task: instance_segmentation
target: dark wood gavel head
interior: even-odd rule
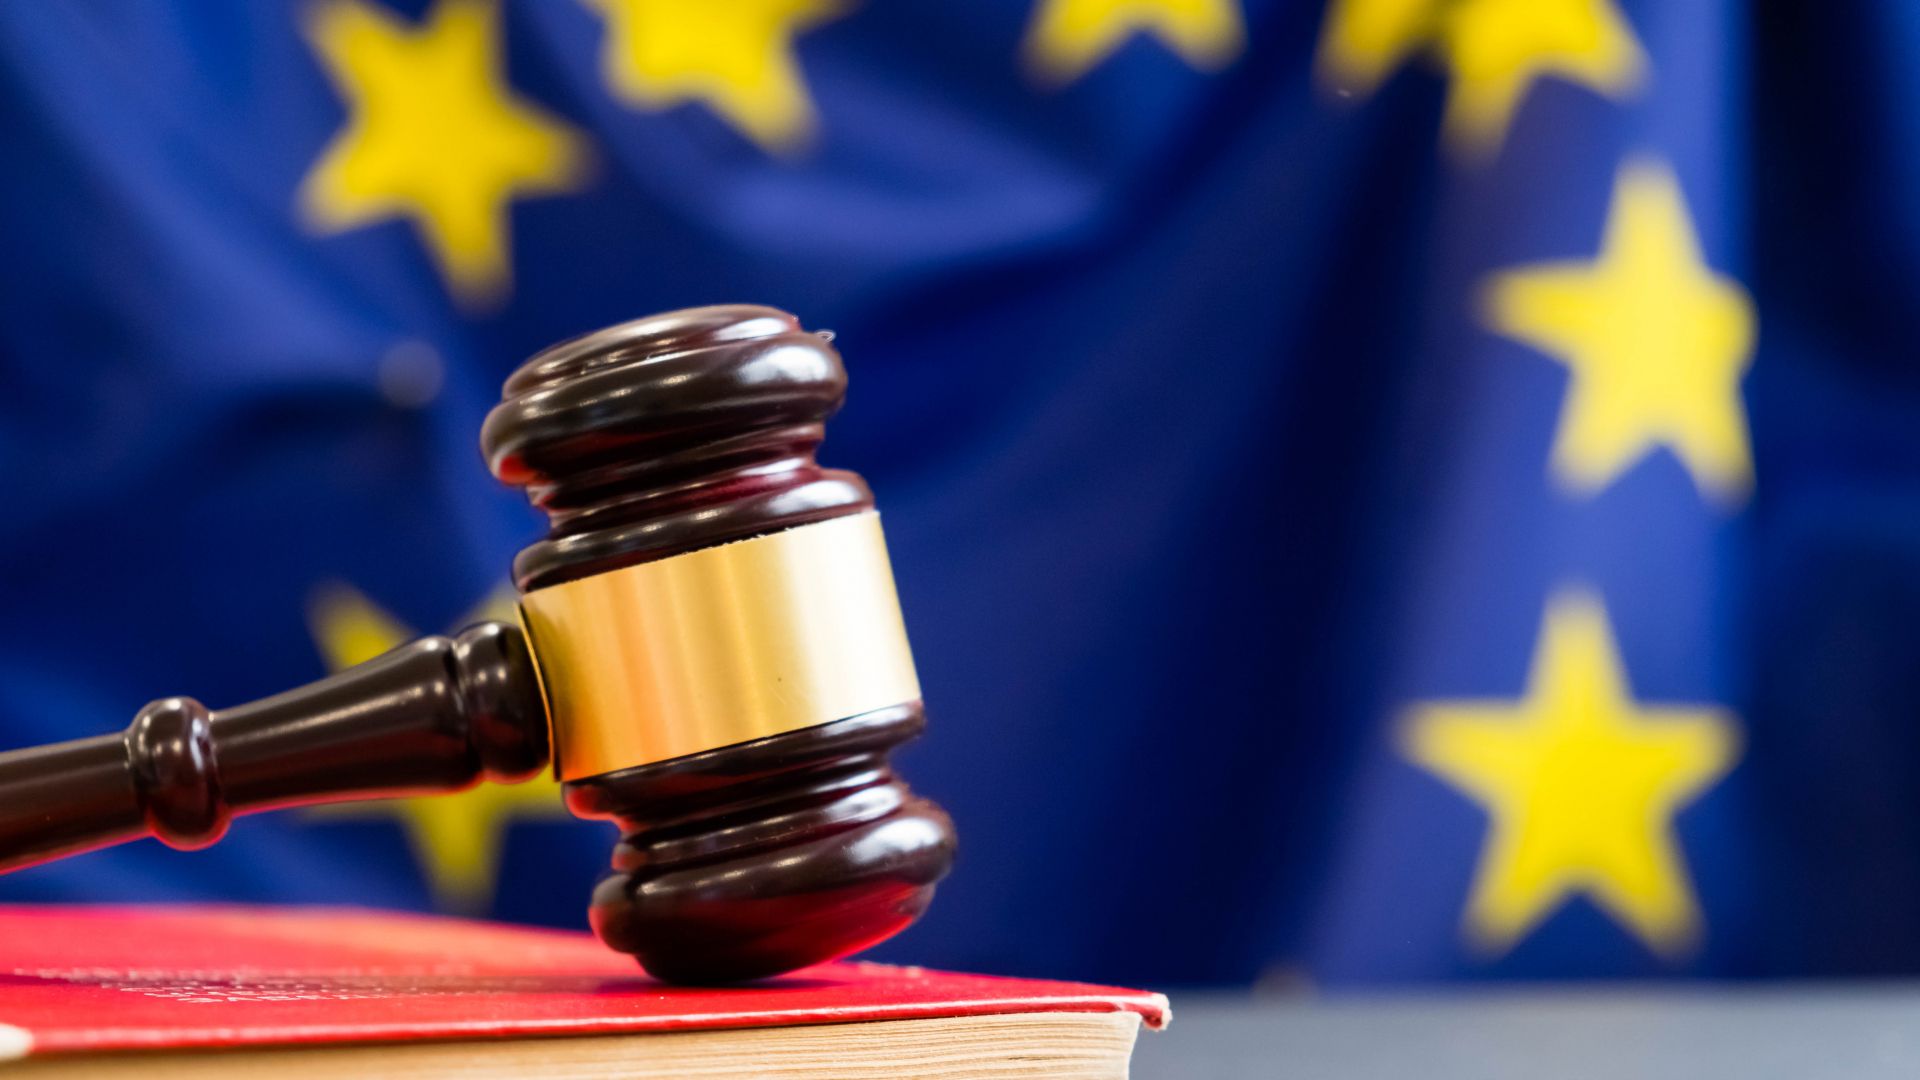
[[[665,979],[708,982],[753,978],[841,956],[893,935],[920,915],[952,859],[955,838],[946,815],[893,776],[887,755],[924,728],[924,715],[872,496],[860,477],[815,463],[825,420],[841,405],[847,378],[827,335],[805,332],[790,314],[759,306],[714,306],[644,318],[553,346],[513,373],[483,429],[482,446],[496,476],[525,490],[550,519],[550,533],[515,559],[525,626],[545,684],[556,768],[574,814],[616,821],[623,834],[590,911],[598,936]]]
[[[524,628],[487,622],[452,637],[426,638],[308,687],[219,711],[177,696],[148,704],[124,733],[0,754],[0,872],[148,835],[185,849],[215,842],[236,813],[329,801],[459,789],[481,780],[520,781],[552,761],[575,814],[616,821],[623,835],[590,910],[599,937],[663,979],[719,983],[768,976],[850,953],[898,932],[922,912],[952,860],[955,839],[946,814],[895,779],[887,755],[925,726],[920,697],[872,496],[857,475],[819,468],[813,454],[845,390],[845,374],[828,340],[769,307],[698,307],[632,322],[554,346],[514,373],[481,438],[495,474],[523,488],[550,519],[550,533],[516,558]]]

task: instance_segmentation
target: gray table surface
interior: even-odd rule
[[[1134,1080],[1240,1080],[1244,1078],[1430,1080],[1571,1080],[1633,1078],[1688,1080],[1799,1078],[1920,1078],[1920,984],[1704,987],[1680,989],[1571,989],[1463,990],[1450,994],[1267,1000],[1206,994],[1172,994],[1174,1021],[1165,1032],[1142,1031],[1134,1061]]]

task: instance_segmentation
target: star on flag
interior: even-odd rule
[[[347,107],[347,119],[306,176],[298,197],[307,224],[318,233],[336,233],[395,219],[411,221],[453,294],[471,307],[494,303],[506,292],[510,275],[508,205],[515,199],[574,190],[585,178],[588,144],[572,127],[513,93],[504,83],[496,4],[491,0],[440,0],[419,26],[412,25],[370,0],[326,0],[309,10],[303,29]]]
[[[1598,254],[1592,261],[1547,262],[1496,274],[1485,287],[1485,323],[1496,332],[1534,347],[1568,367],[1570,381],[1551,455],[1552,475],[1569,491],[1589,495],[1605,487],[1658,447],[1671,450],[1703,492],[1725,503],[1739,502],[1751,488],[1753,471],[1741,381],[1751,362],[1756,330],[1752,301],[1737,282],[1707,267],[1676,178],[1666,166],[1639,160],[1620,169]]]
[[[1580,85],[1609,98],[1620,99],[1640,88],[1647,60],[1631,28],[1612,0],[1334,0],[1326,15],[1316,57],[1318,80],[1338,92],[1366,97],[1396,69],[1415,55],[1430,54],[1451,76],[1442,127],[1445,141],[1464,158],[1483,159],[1499,148],[1523,100],[1536,81],[1551,77]]]
[[[1518,700],[1438,701],[1415,706],[1401,731],[1402,754],[1484,808],[1489,821],[1464,917],[1468,936],[1487,953],[1504,953],[1574,896],[1585,896],[1660,955],[1677,956],[1696,943],[1701,922],[1672,818],[1729,770],[1739,754],[1739,733],[1732,714],[1714,706],[1648,705],[1634,699],[1604,609],[1595,596],[1570,591],[1550,599],[1525,690]]]
[[[817,127],[816,113],[795,53],[795,39],[805,31],[846,14],[846,0],[584,0],[604,16],[607,26],[600,62],[607,86],[618,99],[636,108],[656,110],[698,101],[767,151],[790,152],[805,144]]]
[[[1196,68],[1211,71],[1225,67],[1244,49],[1246,31],[1238,0],[1038,0],[1023,44],[1029,65],[1049,82],[1066,83],[1082,76],[1139,33],[1153,36]]]

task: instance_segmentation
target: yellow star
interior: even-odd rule
[[[609,25],[601,56],[602,73],[613,95],[635,107],[657,110],[690,101],[700,101],[770,152],[796,150],[814,134],[816,116],[794,52],[794,39],[805,30],[845,14],[845,0],[583,0],[603,13]]]
[[[1674,814],[1727,772],[1738,755],[1738,735],[1730,713],[1710,707],[1642,706],[1633,701],[1602,606],[1594,596],[1569,592],[1550,600],[1524,697],[1518,701],[1458,701],[1417,706],[1402,733],[1403,753],[1483,806],[1490,820],[1464,918],[1475,943],[1493,952],[1505,951],[1575,894],[1584,894],[1659,954],[1681,954],[1698,938],[1700,919],[1672,823]]]
[[[1499,147],[1518,107],[1535,80],[1551,75],[1587,87],[1604,96],[1620,100],[1641,85],[1646,57],[1630,27],[1611,0],[1336,0],[1326,17],[1315,63],[1322,83],[1344,94],[1368,95],[1409,56],[1429,49],[1453,76],[1442,127],[1450,147],[1469,156],[1484,157]]]
[[[310,10],[304,31],[348,108],[349,118],[305,178],[299,198],[310,227],[328,234],[401,217],[410,218],[451,290],[466,303],[489,302],[504,294],[509,277],[507,204],[516,197],[565,191],[579,186],[588,156],[584,142],[570,127],[512,94],[503,79],[494,0],[440,0],[422,25],[414,27],[366,0],[324,0]]]
[[[1552,453],[1552,471],[1565,487],[1582,494],[1599,491],[1658,445],[1668,446],[1689,470],[1701,491],[1729,502],[1742,499],[1752,484],[1752,465],[1740,382],[1751,361],[1755,332],[1752,302],[1736,281],[1713,273],[1704,263],[1677,180],[1665,166],[1640,161],[1621,167],[1599,255],[1592,263],[1544,263],[1495,275],[1485,292],[1487,324],[1494,331],[1536,347],[1569,367],[1571,376]]]
[[[493,894],[505,829],[514,818],[564,818],[560,788],[549,776],[516,785],[483,784],[458,794],[414,797],[334,805],[318,811],[329,816],[392,817],[403,828],[439,902],[447,909],[481,911]],[[333,585],[317,591],[309,610],[310,627],[330,669],[339,670],[373,658],[418,636],[348,585]],[[514,619],[512,592],[503,588],[479,607],[463,624],[485,618]]]
[[[1050,81],[1065,82],[1078,78],[1121,47],[1135,33],[1151,33],[1196,68],[1210,71],[1224,68],[1244,47],[1245,31],[1238,0],[1039,0],[1023,45],[1031,68]]]

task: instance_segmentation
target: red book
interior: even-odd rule
[[[1051,1075],[1121,1075],[1138,1024],[1158,1029],[1168,1021],[1168,1002],[1158,994],[1075,983],[998,978],[858,962],[825,965],[742,988],[685,988],[659,984],[585,934],[423,916],[341,909],[0,906],[0,1059],[25,1057],[92,1070],[119,1063],[150,1077],[156,1061],[182,1063],[180,1051],[196,1051],[184,1076],[257,1055],[254,1051],[331,1044],[460,1040],[457,1072],[515,1071],[510,1053],[491,1063],[483,1046],[532,1037],[595,1036],[598,1040],[544,1040],[544,1062],[618,1035],[622,1062],[660,1053],[666,1070],[733,1058],[766,1064],[797,1038],[824,1071],[758,1072],[753,1075],[827,1076],[855,1061],[899,1064],[897,1075],[950,1075],[938,1070],[919,1072],[897,1056],[934,1043],[939,1054],[977,1053],[1014,1040],[1021,1057],[1037,1050],[1028,1037],[1113,1046],[1124,1033],[1118,1073],[1069,1069]],[[300,1068],[379,1069],[377,1055],[399,1052],[392,1045],[360,1048],[358,1059],[312,1055],[274,1059],[281,1075],[305,1075]],[[763,1029],[796,1030],[800,1025],[837,1025],[777,1039]],[[432,1053],[417,1053],[409,1065],[431,1075]],[[690,1032],[709,1034],[695,1039],[631,1038]],[[994,1075],[972,1058],[964,1075]],[[127,1056],[139,1050],[171,1050],[161,1058]],[[444,1053],[445,1043],[415,1048]]]

